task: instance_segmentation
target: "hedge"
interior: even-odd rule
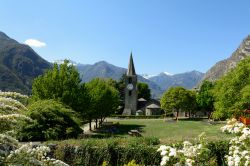
[[[135,160],[137,164],[144,165],[159,165],[161,161],[161,157],[157,150],[160,145],[154,145],[158,142],[150,141],[151,139],[137,139],[128,140],[125,144],[121,140],[117,139],[86,139],[76,143],[68,141],[54,142],[56,145],[53,149],[51,155],[57,159],[59,159],[67,163],[72,166],[79,166],[77,165],[86,166],[96,166],[101,165],[105,161],[111,166],[119,165],[123,165],[133,160]],[[211,150],[209,154],[210,161],[206,161],[208,162],[203,165],[210,165],[221,166],[226,165],[224,157],[228,153],[229,145],[229,141],[219,141],[217,142],[209,142],[207,147]]]
[[[164,115],[152,115],[148,116],[144,115],[114,115],[110,116],[113,118],[128,119],[158,119],[163,118],[166,116]]]

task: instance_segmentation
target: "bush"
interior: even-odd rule
[[[123,165],[128,163],[133,160],[140,165],[159,165],[161,161],[161,157],[160,153],[156,151],[159,147],[159,145],[156,146],[150,143],[151,142],[144,138],[114,138],[112,139],[88,139],[79,141],[73,140],[54,142],[53,143],[57,145],[53,153],[54,157],[63,161],[70,165],[74,166],[78,165],[89,166],[101,165],[104,161],[108,166],[113,165]],[[214,166],[225,165],[225,161],[224,158],[225,154],[228,154],[229,142],[227,141],[221,141],[217,142],[210,142],[206,145],[210,152],[208,155],[209,160],[203,165],[212,165]]]
[[[226,161],[224,156],[228,154],[229,148],[229,141],[220,141],[216,142],[210,142],[207,146],[207,147],[210,151],[209,157],[210,156],[212,158],[216,158],[217,165],[226,165]]]
[[[109,143],[97,146],[89,142],[85,143],[78,147],[66,144],[65,146],[57,146],[55,153],[56,158],[62,159],[67,163],[72,166],[76,165],[91,166],[101,165],[105,161],[110,165],[121,165],[126,164],[130,161],[134,159],[138,164],[147,165],[158,165],[161,159],[159,153],[156,153],[156,147],[152,146],[138,144],[133,146],[134,145],[125,146],[117,145],[116,142],[109,142]]]
[[[78,134],[82,133],[82,129],[80,128],[78,123],[76,121],[73,116],[73,112],[71,109],[67,108],[62,104],[52,100],[45,100],[41,101],[38,101],[32,104],[28,107],[29,111],[27,112],[27,116],[29,116],[34,121],[22,123],[21,126],[22,126],[20,132],[19,130],[18,138],[22,141],[37,141],[54,140],[58,140],[70,138],[75,138],[79,135]]]
[[[165,115],[152,115],[148,116],[144,115],[114,115],[110,116],[113,118],[117,118],[132,119],[160,119],[165,117]]]

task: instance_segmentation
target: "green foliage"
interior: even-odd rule
[[[90,100],[90,107],[88,112],[86,112],[86,116],[87,116],[89,120],[94,119],[101,119],[106,117],[113,113],[114,113],[118,106],[119,102],[119,92],[105,80],[97,78],[98,79],[93,79],[93,80],[86,84],[86,88],[87,88]]]
[[[171,112],[176,111],[177,113],[177,119],[179,111],[188,111],[195,110],[196,108],[196,96],[195,92],[187,90],[182,87],[171,87],[169,90],[164,93],[161,99],[161,108],[165,110],[167,112]]]
[[[229,141],[218,141],[216,142],[210,142],[207,144],[207,148],[211,151],[210,152],[209,154],[210,158],[214,158],[216,163],[212,164],[215,165],[219,165],[217,166],[226,165],[226,161],[225,156],[228,154],[229,150]]]
[[[159,165],[161,161],[160,153],[155,151],[160,147],[156,146],[151,146],[148,144],[144,144],[142,138],[137,138],[130,140],[130,138],[128,144],[121,144],[121,139],[112,139],[106,140],[98,139],[84,140],[79,144],[75,144],[69,141],[57,142],[53,142],[57,145],[53,155],[57,158],[73,166],[79,165],[88,166],[102,165],[104,163],[107,165],[124,165],[130,163],[134,160],[134,164],[136,163],[139,165]],[[220,141],[216,142],[209,142],[205,145],[209,150],[208,156],[205,156],[210,160],[203,160],[201,159],[204,165],[209,165],[218,166],[225,165],[225,160],[224,156],[228,153],[229,145],[229,141]],[[179,144],[173,143],[177,146]],[[131,140],[133,143],[129,143]],[[173,144],[169,144],[170,146]]]
[[[138,94],[138,98],[143,98],[147,100],[150,100],[151,96],[150,91],[148,84],[139,82],[138,84],[137,82]]]
[[[133,142],[128,142],[128,144],[124,145],[121,144],[121,139],[111,139],[107,140],[93,139],[91,140],[86,140],[82,141],[80,145],[75,146],[71,144],[67,144],[67,142],[58,142],[54,155],[59,159],[63,160],[70,165],[75,166],[75,165],[90,166],[102,165],[104,161],[110,165],[123,165],[133,160],[137,163],[141,165],[159,165],[160,161],[160,154],[156,152],[157,147],[150,146],[150,144],[145,144],[142,139],[128,139]],[[122,140],[128,140],[127,138]]]
[[[214,109],[213,103],[214,105],[214,99],[212,91],[213,87],[214,86],[212,82],[206,80],[206,81],[203,82],[199,90],[196,98],[197,103],[199,107],[199,108],[203,110],[212,112]]]
[[[165,117],[165,115],[152,115],[148,116],[144,115],[111,115],[112,118],[116,118],[129,119],[160,119]],[[172,116],[172,114],[170,115],[169,113],[169,116]]]
[[[57,140],[71,138],[76,138],[82,131],[75,119],[72,117],[73,111],[62,104],[52,100],[42,100],[35,102],[28,107],[29,111],[28,110],[27,115],[34,121],[21,124],[22,128],[19,132],[19,139],[23,141],[34,141]]]
[[[54,64],[54,65],[53,69],[49,70],[43,75],[35,79],[32,88],[32,98],[33,100],[37,100],[52,99],[57,100],[73,108],[75,111],[83,113],[87,108],[88,104],[87,96],[85,86],[84,84],[80,84],[81,80],[80,79],[79,74],[75,67],[73,65],[69,65],[69,63],[66,59],[59,67],[58,64]]]
[[[184,110],[188,111],[190,115],[188,116],[191,116],[191,113],[195,113],[197,110],[198,105],[197,107],[196,96],[196,92],[192,90],[187,90],[186,94],[186,98],[187,98],[185,106],[184,105]]]
[[[127,165],[123,165],[126,166],[139,166],[138,163],[137,165],[135,160],[130,161]]]
[[[250,107],[250,102],[249,98],[250,94],[250,62],[250,58],[248,57],[240,62],[236,67],[236,68],[232,70],[226,75],[216,82],[215,85],[213,92],[215,97],[215,112],[213,113],[213,117],[217,119],[224,118],[229,118],[232,116],[236,116],[236,117],[240,115],[242,110],[245,109],[249,109]]]

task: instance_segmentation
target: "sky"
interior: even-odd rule
[[[205,72],[217,62],[229,57],[237,48],[243,39],[247,37],[250,33],[249,8],[250,4],[250,0],[35,0],[0,0],[0,30],[19,42],[28,44],[42,57],[49,61],[68,59],[84,64],[93,64],[99,61],[103,60],[120,67],[127,68],[130,54],[132,51],[137,74],[156,74],[162,72],[168,72],[174,74],[195,70]]]

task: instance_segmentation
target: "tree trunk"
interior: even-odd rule
[[[213,111],[208,111],[208,120],[210,120],[211,116],[211,112]]]
[[[179,115],[179,110],[177,110],[176,120],[178,123]]]
[[[96,130],[98,127],[98,119],[95,120],[96,124]]]

